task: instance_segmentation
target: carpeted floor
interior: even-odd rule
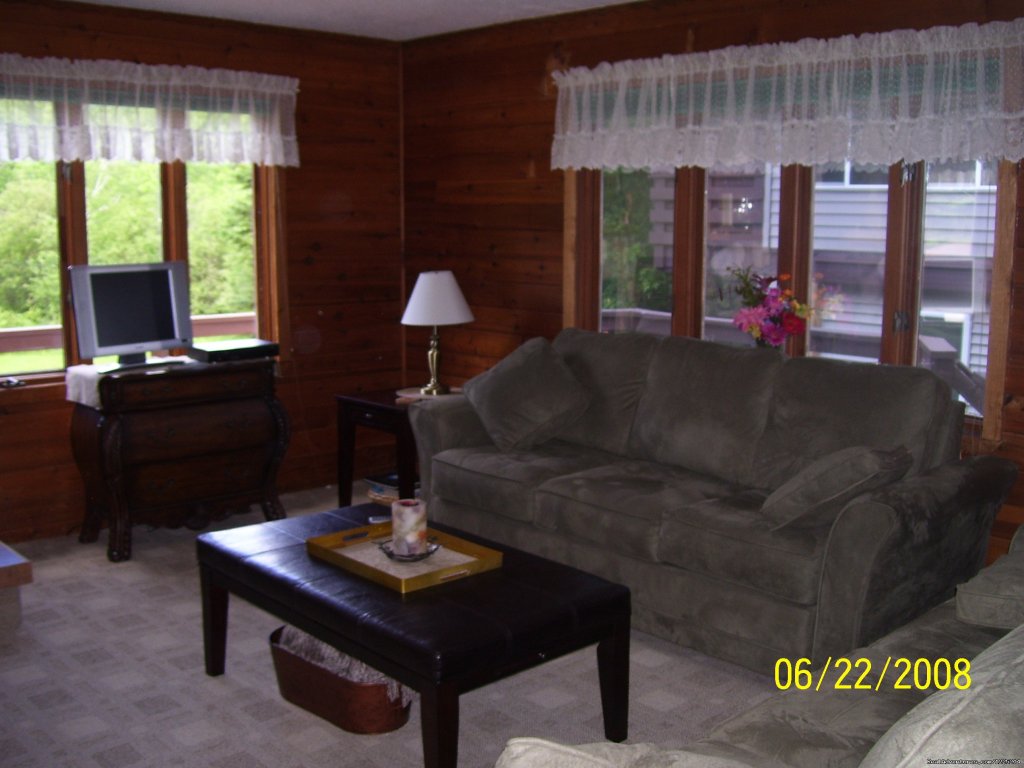
[[[17,550],[33,561],[34,583],[21,588],[22,625],[0,641],[0,766],[7,768],[113,768],[179,766],[211,768],[408,768],[422,765],[418,704],[414,701],[409,724],[389,734],[368,736],[349,734],[279,698],[267,637],[281,622],[235,597],[231,600],[226,675],[211,679],[204,671],[193,531],[135,528],[132,560],[113,565],[105,557],[105,535],[95,544],[81,545],[74,536],[17,544]],[[509,737],[531,735],[579,744],[603,739],[594,651],[588,648],[461,697],[460,766],[491,767]],[[775,693],[771,679],[634,631],[632,642],[630,740],[677,746],[699,737],[730,716]],[[283,496],[290,515],[333,507],[334,488]],[[217,525],[225,527],[261,522],[255,511]]]

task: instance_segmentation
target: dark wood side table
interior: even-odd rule
[[[395,435],[397,472],[400,498],[412,498],[415,492],[416,474],[416,447],[408,416],[406,403],[398,403],[395,389],[364,393],[337,395],[338,469],[338,496],[340,508],[351,505],[352,495],[356,426],[363,426]]]

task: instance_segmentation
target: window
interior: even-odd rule
[[[97,160],[85,162],[85,209],[87,226],[88,262],[98,264],[120,264],[159,261],[163,260],[160,167],[154,164]]]
[[[996,164],[991,163],[928,164],[925,194],[920,312],[918,324],[918,365],[929,367],[950,383],[968,405],[969,413],[983,414],[990,324],[994,239],[996,220]]]
[[[707,172],[705,185],[704,238],[705,305],[702,337],[728,343],[746,343],[746,336],[732,324],[732,317],[740,307],[739,298],[732,289],[734,279],[729,270],[748,268],[762,274],[777,274],[778,270],[779,178],[778,168],[768,168],[762,171],[746,173]]]
[[[602,174],[601,309],[600,328],[606,331],[641,331],[667,336],[671,331],[673,241],[674,174],[642,171],[612,171]]]
[[[53,163],[13,162],[0,164],[0,273],[3,287],[0,297],[0,375],[56,371],[76,360],[64,353],[62,335],[61,278],[62,264],[80,261],[71,255],[61,258],[58,230],[56,169]],[[258,334],[255,297],[257,260],[254,224],[255,189],[251,165],[189,164],[186,170],[187,233],[172,232],[170,242],[188,239],[183,255],[189,262],[193,323],[196,339],[251,338]],[[149,163],[87,161],[82,174],[66,173],[70,195],[84,198],[85,244],[76,240],[74,227],[68,227],[70,254],[80,254],[88,247],[88,263],[117,264],[164,260],[165,200],[174,195],[174,186],[161,184],[161,165]],[[166,222],[173,231],[174,220]]]
[[[254,184],[252,167],[247,166],[191,164],[187,168],[188,253],[194,333],[197,338],[210,339],[252,337],[258,334],[255,311],[256,275],[254,256],[256,251],[253,209]]]
[[[61,289],[55,168],[52,163],[21,162],[17,163],[0,163],[0,374],[25,373],[52,370],[63,366],[63,346],[61,330]]]
[[[281,239],[278,167],[299,165],[294,119],[298,80],[273,75],[193,67],[147,66],[126,62],[28,58],[0,52],[0,269],[6,277],[0,300],[0,374],[55,370],[78,361],[69,307],[61,298],[66,291],[65,267],[83,263],[113,264],[164,260],[189,261],[196,337],[262,336],[280,339],[278,286],[282,278],[274,263]]]
[[[812,206],[812,245],[810,257],[811,290],[806,298],[814,310],[809,325],[808,346],[810,354],[852,360],[877,362],[881,356],[888,205],[888,170],[881,174],[872,166],[856,166],[846,162],[841,183],[834,183],[829,168],[816,169]]]

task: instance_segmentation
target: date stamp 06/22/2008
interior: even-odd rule
[[[864,657],[852,659],[844,657],[830,658],[819,668],[813,667],[810,659],[802,658],[793,660],[783,657],[775,663],[775,685],[780,690],[796,689],[804,691],[841,690],[856,691],[865,690],[879,692],[885,686],[897,690],[945,690],[949,689],[968,690],[971,684],[969,659],[886,657],[877,677],[872,674],[875,668],[872,660]]]

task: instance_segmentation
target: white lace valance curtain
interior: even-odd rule
[[[294,114],[299,81],[286,77],[228,70],[170,66],[145,66],[126,62],[27,58],[12,54],[0,54],[0,161],[19,160],[65,161],[99,159],[156,162],[248,163],[284,166],[299,166]]]
[[[845,161],[888,165],[898,161],[998,159],[1019,160],[1024,154],[1024,18],[1013,21],[845,37],[725,49],[646,60],[634,60],[555,73],[558,97],[552,164],[556,168],[598,168],[753,167],[768,164],[835,164]]]

